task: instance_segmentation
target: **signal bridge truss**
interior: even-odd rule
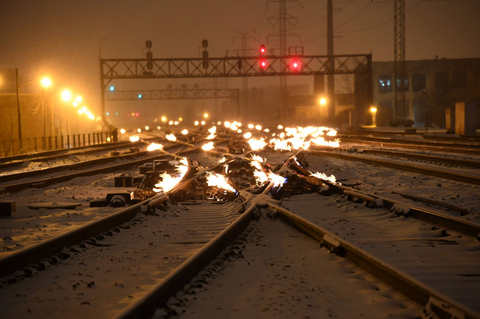
[[[208,99],[229,98],[238,99],[239,95],[239,89],[168,89],[166,90],[137,90],[107,91],[105,95],[106,101],[135,100],[139,101],[142,100],[165,100],[188,99]]]
[[[356,55],[313,56],[299,55],[274,56],[229,57],[211,58],[159,59],[101,59],[102,118],[105,114],[105,97],[108,96],[107,87],[110,82],[114,80],[149,79],[168,79],[226,77],[240,77],[313,75],[330,74],[353,74],[366,83],[370,102],[372,98],[372,54],[358,54]]]
[[[371,69],[371,53],[361,55],[309,56],[272,56],[238,57],[175,59],[101,59],[101,72],[102,84],[106,87],[110,81],[118,79],[148,79],[216,77],[239,77],[262,76],[303,75],[332,74],[347,74],[364,73]],[[331,68],[329,62],[333,58],[333,68]],[[261,66],[260,61],[264,61],[266,66]],[[296,62],[296,67],[291,66]]]

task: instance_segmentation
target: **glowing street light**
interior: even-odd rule
[[[319,104],[323,106],[327,104],[327,102],[326,98],[322,97],[319,99]]]
[[[76,101],[75,101],[71,104],[75,107],[76,107],[80,104]]]
[[[162,122],[166,122],[167,120],[166,116],[162,116],[161,119]]]
[[[75,99],[75,102],[76,100],[79,104],[80,103],[84,100],[83,99],[81,96],[77,96]]]
[[[377,108],[372,106],[370,109],[370,111],[372,114],[372,126],[376,126],[376,116]]]
[[[71,100],[72,96],[71,92],[69,90],[66,90],[62,91],[61,95],[63,100],[68,102],[69,101]]]
[[[42,86],[44,86],[46,88],[50,86],[51,86],[52,83],[50,79],[46,77],[42,79],[41,82]]]
[[[204,115],[204,118],[208,118],[209,116],[209,114],[208,113],[204,113],[203,117]]]

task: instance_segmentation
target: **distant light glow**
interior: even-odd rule
[[[209,114],[208,113],[204,113],[203,117],[204,115],[204,118],[208,118],[209,116]]]
[[[121,131],[120,129],[121,134],[125,134],[126,130],[122,128]]]
[[[79,102],[79,103],[83,101],[83,98],[81,96],[77,96],[75,99],[75,101]]]
[[[41,82],[42,86],[47,87],[51,86],[52,82],[49,78],[46,77],[42,79]]]
[[[72,95],[70,91],[68,90],[64,90],[61,94],[63,100],[66,101],[70,101],[72,97]]]
[[[110,86],[109,90],[112,91],[116,90],[115,89],[115,87],[114,86]]]
[[[326,102],[326,98],[323,97],[319,99],[319,104],[322,105],[326,105],[327,101]]]

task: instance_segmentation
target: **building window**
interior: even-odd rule
[[[475,77],[475,86],[476,88],[480,88],[480,72],[476,72]]]
[[[392,92],[392,76],[390,75],[380,75],[379,78],[379,92],[382,93],[387,93]]]
[[[427,89],[426,88],[426,78],[425,74],[413,74],[412,77],[412,90],[415,92],[419,91]]]
[[[448,89],[449,85],[449,73],[436,73],[435,78],[435,89],[440,90],[444,90]]]
[[[401,87],[401,81],[403,77],[403,83],[404,91],[407,92],[409,91],[409,76],[408,74],[404,74],[402,75],[398,75],[396,79],[396,90],[399,91],[400,91]]]
[[[455,89],[466,89],[466,72],[454,72],[452,75],[452,87]]]

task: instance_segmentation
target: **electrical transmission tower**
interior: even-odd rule
[[[287,56],[287,36],[298,36],[298,35],[287,31],[287,23],[293,26],[298,23],[298,18],[287,13],[287,2],[297,2],[302,5],[298,0],[267,0],[267,7],[269,3],[279,3],[279,13],[273,16],[268,18],[269,23],[273,26],[279,25],[279,31],[268,36],[272,36],[279,37],[280,51],[280,56]],[[280,83],[283,119],[288,118],[286,101],[287,93],[287,81],[286,76],[280,76]]]
[[[394,0],[394,77],[393,81],[395,89],[394,90],[394,118],[405,118],[405,95],[406,87],[405,53],[405,0]]]

